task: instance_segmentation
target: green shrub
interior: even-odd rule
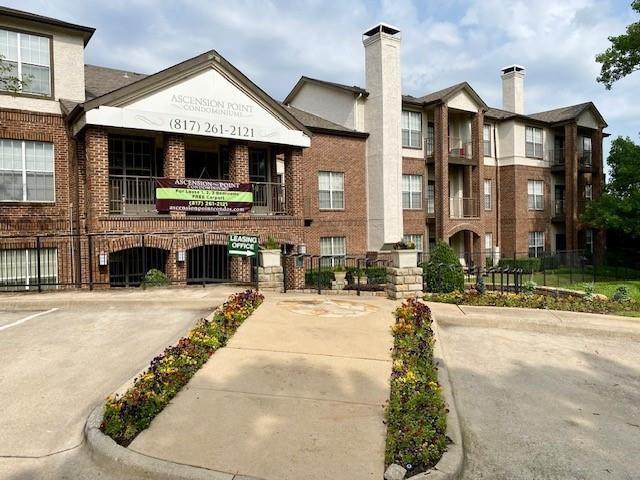
[[[595,298],[595,285],[592,283],[588,283],[584,284],[584,290],[585,294],[583,297],[585,301],[593,301]]]
[[[169,280],[166,274],[161,271],[157,269],[150,269],[146,274],[143,280],[142,285],[144,287],[154,287],[165,286],[169,284]]]
[[[387,268],[383,266],[372,266],[365,268],[365,273],[368,279],[368,284],[374,284],[379,285],[387,283]]]
[[[386,412],[387,434],[385,454],[385,461],[387,465],[394,463],[400,464],[410,471],[410,475],[421,472],[434,466],[440,459],[446,448],[446,407],[438,380],[437,369],[433,356],[434,339],[431,314],[427,305],[411,298],[394,311],[396,321],[393,327],[394,342],[390,397]]]
[[[443,242],[439,242],[431,252],[430,261],[423,264],[423,270],[425,277],[427,291],[434,292],[446,293],[458,290],[463,290],[464,286],[464,275],[460,261],[457,255],[449,245]]]
[[[225,345],[241,323],[261,304],[264,298],[258,291],[248,290],[233,295],[213,313],[213,320],[202,319],[188,334],[151,361],[149,368],[137,377],[131,387],[123,394],[110,397],[106,401],[101,430],[119,444],[125,446],[129,445],[141,431],[147,428],[155,416],[161,411],[217,349]]]
[[[319,281],[321,287],[326,289],[331,288],[331,282],[335,279],[332,268],[324,268],[319,271],[317,270],[307,270],[305,273],[305,285],[313,287],[317,287]]]
[[[617,287],[612,296],[613,301],[626,303],[631,301],[631,298],[630,294],[629,289],[626,285],[622,285]]]
[[[536,282],[532,281],[528,281],[524,285],[523,284],[521,289],[523,294],[526,295],[531,295],[535,294],[537,286]]]
[[[540,258],[532,257],[522,257],[514,259],[512,258],[501,258],[498,264],[499,267],[506,268],[506,267],[510,268],[522,269],[524,273],[528,273],[528,274],[540,271],[541,265]]]
[[[266,241],[263,245],[263,249],[269,250],[273,250],[280,249],[280,245],[279,244],[272,236],[268,236],[268,237]]]

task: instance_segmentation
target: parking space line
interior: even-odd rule
[[[0,327],[0,331],[13,327],[28,321],[34,318],[51,313],[58,310],[58,308],[52,308],[48,310],[43,312],[39,312],[28,316],[9,324]]]

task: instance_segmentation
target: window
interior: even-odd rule
[[[9,250],[0,250],[0,291],[3,287],[12,288],[23,286],[25,289],[34,288],[38,283],[38,255],[36,249],[11,249]],[[44,248],[40,250],[40,276],[41,284],[46,285],[55,285],[57,282],[57,249]]]
[[[344,209],[344,173],[324,171],[320,172],[318,177],[319,181],[319,209]]]
[[[415,249],[419,252],[423,252],[423,235],[421,234],[407,234],[403,236],[403,240],[406,242],[411,242],[415,245]]]
[[[426,157],[430,157],[434,156],[435,132],[434,127],[434,123],[429,123],[427,127],[426,142]]]
[[[493,237],[492,233],[488,232],[486,233],[485,234],[485,257],[489,259],[493,259]]]
[[[0,201],[37,202],[54,202],[54,172],[53,147],[51,143],[40,142],[0,139]]]
[[[322,264],[323,267],[334,267],[338,265],[344,265],[346,254],[345,237],[320,237],[320,252]]]
[[[526,127],[525,132],[525,152],[526,156],[530,157],[543,158],[543,138],[542,129],[533,127]]]
[[[491,147],[491,125],[484,125],[483,128],[483,138],[484,152],[484,156],[490,157],[492,156]]]
[[[529,232],[528,239],[529,257],[539,257],[543,255],[544,251],[544,232],[539,231],[535,232]]]
[[[591,253],[593,253],[593,230],[589,229],[585,230],[585,248],[586,252]]]
[[[528,180],[528,210],[544,210],[544,185],[543,181],[539,180]]]
[[[418,175],[402,175],[402,195],[403,209],[418,209],[422,208],[421,202],[422,196],[422,176]]]
[[[435,212],[435,185],[433,182],[429,182],[427,186],[427,213],[430,214],[434,214]]]
[[[487,210],[491,210],[492,208],[492,180],[490,179],[485,179],[484,182],[484,209]]]
[[[403,111],[402,112],[402,146],[412,148],[421,148],[421,112]]]
[[[592,141],[591,137],[583,136],[582,139],[582,149],[580,149],[584,152],[591,152],[592,148]]]
[[[593,198],[593,188],[592,184],[585,184],[584,195],[585,199],[589,201],[591,201]]]
[[[0,54],[9,68],[8,75],[16,77],[26,83],[21,88],[21,92],[36,95],[51,96],[50,51],[50,39],[47,37],[5,30],[0,29]]]

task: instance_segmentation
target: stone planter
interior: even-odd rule
[[[277,267],[281,266],[281,251],[278,249],[268,250],[264,249],[259,251],[260,259],[260,266],[265,268],[270,267]]]
[[[417,250],[413,249],[414,250],[393,250],[391,253],[392,265],[396,268],[415,268],[417,265]]]
[[[339,271],[334,271],[334,277],[336,282],[338,283],[342,283],[342,284],[346,283],[346,271],[338,272]]]

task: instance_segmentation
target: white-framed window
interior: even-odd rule
[[[544,231],[535,231],[533,232],[529,232],[528,237],[528,243],[529,257],[539,257],[543,255],[544,251]]]
[[[588,229],[586,230],[585,231],[585,248],[586,252],[593,253],[593,230],[589,229]]]
[[[435,212],[435,184],[431,182],[429,182],[427,186],[427,213],[430,214],[434,214]]]
[[[402,146],[412,148],[421,148],[421,134],[422,116],[420,112],[402,110]]]
[[[3,288],[12,289],[24,287],[24,289],[35,288],[38,283],[38,255],[36,249],[9,249],[7,250],[0,250],[0,290]],[[42,248],[39,255],[40,261],[40,281],[43,286],[55,286],[58,278],[57,269],[57,249],[53,248]]]
[[[427,126],[426,139],[426,156],[431,158],[434,154],[435,146],[434,148],[435,142],[435,129],[433,123],[429,123]]]
[[[588,201],[594,200],[593,199],[593,185],[591,184],[585,184],[584,193],[584,198]]]
[[[322,171],[318,173],[319,196],[319,209],[344,209],[344,173],[340,172]]]
[[[485,244],[485,256],[488,258],[493,258],[493,236],[492,232],[487,232],[486,231],[484,240]]]
[[[492,208],[492,180],[490,179],[485,179],[484,182],[484,209],[487,210],[491,210]]]
[[[525,152],[526,156],[530,157],[543,158],[543,132],[541,128],[533,127],[525,127]]]
[[[582,136],[581,143],[581,151],[584,152],[591,152],[592,150],[592,141],[591,137],[586,136]]]
[[[323,267],[333,267],[344,264],[346,256],[346,242],[345,237],[320,237],[320,252],[322,264]]]
[[[51,74],[50,37],[0,29],[0,53],[4,62],[10,69],[6,74],[20,79],[23,83],[21,89],[22,93],[45,96],[51,96]]]
[[[43,142],[0,139],[0,201],[27,202],[51,202],[55,201],[54,188],[54,165],[53,144]]]
[[[544,182],[541,180],[528,180],[528,210],[544,210]]]
[[[402,175],[402,195],[403,209],[418,209],[422,208],[422,176],[418,175]]]
[[[406,242],[411,242],[415,245],[415,249],[419,252],[423,252],[423,235],[421,234],[405,234],[402,239]]]
[[[484,156],[488,157],[492,157],[491,138],[491,125],[484,125],[483,128],[483,140]]]

